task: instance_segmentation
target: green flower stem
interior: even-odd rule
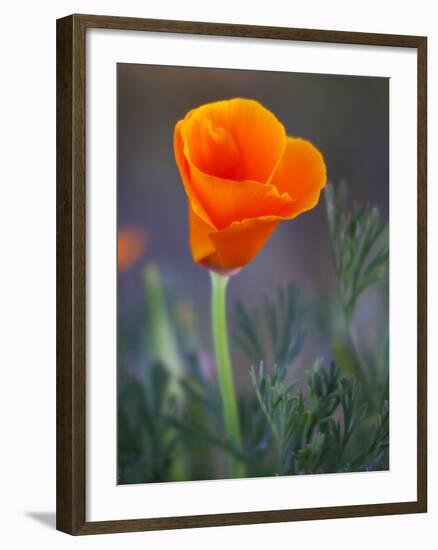
[[[224,421],[226,436],[231,443],[238,451],[242,451],[242,446],[238,408],[235,392],[228,340],[226,310],[226,290],[229,279],[227,276],[211,272],[212,290],[212,328],[218,377],[219,385],[223,407]],[[242,460],[232,456],[230,467],[232,476],[238,478],[246,476],[245,465]]]
[[[172,327],[167,306],[164,286],[159,269],[155,264],[149,263],[144,272],[144,287],[146,296],[148,323],[152,360],[163,365],[169,374],[169,379],[166,392],[168,401],[174,401],[178,411],[181,411],[184,401],[184,396],[180,382],[183,372],[183,366],[179,357],[177,342]],[[187,479],[187,468],[183,460],[174,459],[169,466],[169,476],[171,481],[179,481]],[[171,444],[176,435],[175,428],[170,427],[161,435],[165,444]]]
[[[144,272],[144,286],[146,295],[148,326],[152,359],[157,362],[162,364],[167,370],[170,376],[168,388],[168,393],[170,398],[175,399],[180,409],[184,399],[184,394],[180,382],[183,375],[183,366],[178,351],[178,346],[171,322],[166,299],[165,290],[159,268],[154,263],[149,263]]]

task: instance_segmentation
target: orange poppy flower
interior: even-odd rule
[[[117,242],[117,262],[119,271],[125,271],[132,267],[142,256],[146,247],[146,236],[143,230],[132,227],[130,228],[126,228],[118,231]]]
[[[287,136],[284,127],[272,113],[255,100],[236,98],[203,105],[191,111],[176,124],[174,135],[174,148],[176,160],[189,201],[190,245],[194,261],[215,271],[226,272],[241,268],[255,257],[280,222],[292,218],[312,208],[318,203],[320,192],[326,181],[326,170],[324,160],[320,152],[307,140]]]

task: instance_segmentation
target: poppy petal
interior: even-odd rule
[[[244,180],[252,180],[263,183],[267,183],[283,155],[286,144],[286,135],[284,127],[274,115],[257,101],[239,98],[206,104],[187,113],[181,132],[186,149],[187,159],[202,172],[239,181]]]
[[[181,128],[183,124],[183,121],[179,121],[176,125],[174,133],[174,150],[176,162],[182,179],[185,190],[191,202],[193,209],[199,217],[200,217],[208,223],[212,223],[207,213],[198,199],[191,182],[190,175],[189,166],[184,154],[184,147],[181,135]]]
[[[216,230],[195,213],[190,202],[189,203],[189,220],[190,244],[193,260],[197,263],[201,263],[209,256],[215,253],[215,248],[209,236],[210,233]]]
[[[239,168],[240,160],[240,152],[232,135],[226,128],[215,126],[211,119],[202,117],[193,117],[184,122],[181,131],[182,138],[185,145],[184,150],[186,156],[189,162],[195,166],[202,172],[220,178],[234,179]]]
[[[323,157],[316,147],[312,145],[309,141],[299,138],[287,137],[287,143],[284,155],[270,182],[276,187],[280,194],[287,193],[295,202],[295,208],[294,215],[301,213],[314,207],[318,202],[321,189],[325,186],[326,180],[326,169]]]
[[[121,271],[126,271],[136,263],[142,256],[145,250],[147,240],[146,235],[142,229],[134,227],[119,230],[117,237],[117,257],[118,269]]]
[[[281,218],[267,216],[263,218],[252,219],[234,223],[224,230],[210,232],[208,236],[215,248],[215,252],[205,258],[201,263],[212,269],[224,271],[240,268],[247,264],[257,255],[279,223],[281,222]]]
[[[188,167],[190,175],[190,186],[186,186],[189,197],[193,204],[195,212],[218,230],[224,229],[234,222],[240,222],[247,219],[273,215],[288,218],[294,210],[294,201],[285,193],[281,196],[276,187],[270,184],[263,184],[253,181],[246,180],[238,182],[214,177],[201,172],[188,161]],[[201,205],[202,211],[196,208],[197,204]],[[201,212],[206,213],[204,217]]]

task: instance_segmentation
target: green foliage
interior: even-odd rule
[[[244,462],[248,477],[376,470],[389,468],[388,362],[389,346],[388,331],[384,325],[372,350],[364,350],[354,331],[358,301],[364,290],[375,285],[384,300],[388,293],[388,229],[379,220],[376,208],[349,206],[346,185],[335,187],[328,185],[325,192],[330,236],[332,242],[337,295],[303,297],[302,290],[292,283],[263,298],[261,305],[250,307],[239,301],[231,314],[234,340],[246,361],[253,382],[248,389],[239,389],[238,400],[242,446],[239,450],[225,435],[223,407],[214,370],[213,358],[204,352],[211,364],[206,369],[200,361],[200,334],[191,314],[194,304],[168,291],[165,280],[155,266],[146,269],[144,280],[146,306],[143,316],[135,319],[135,331],[140,326],[147,349],[139,350],[128,361],[125,356],[132,348],[132,332],[126,327],[120,332],[118,398],[118,483],[136,483],[198,479],[219,479],[227,476],[227,464],[232,456]]]
[[[249,309],[240,301],[236,302],[235,307],[236,329],[234,337],[236,343],[242,351],[254,365],[268,361],[270,352],[272,362],[277,365],[287,366],[291,364],[301,350],[304,340],[304,333],[297,322],[301,307],[299,290],[295,285],[290,284],[285,288],[280,288],[273,298],[265,297],[263,307]]]
[[[347,187],[344,182],[336,188],[329,184],[326,187],[325,194],[328,219],[340,299],[347,322],[351,323],[354,310],[357,300],[364,290],[380,281],[386,273],[389,255],[387,226],[380,222],[378,209],[365,206],[354,205],[349,210],[347,204],[348,196]]]
[[[381,469],[387,469],[389,457],[389,412],[388,403],[385,402],[369,435],[367,443],[362,451],[349,462],[348,462],[344,470],[349,471],[357,470],[362,471],[369,471]]]
[[[239,453],[230,442],[226,440],[223,434],[223,423],[222,406],[217,386],[205,377],[200,368],[197,356],[193,354],[187,358],[187,370],[186,377],[180,381],[183,390],[184,390],[188,406],[179,420],[171,415],[167,418],[191,444],[209,445],[223,449],[234,454]]]
[[[173,416],[168,417],[169,422],[177,429],[184,440],[186,448],[192,449],[194,457],[199,456],[202,449],[203,465],[198,464],[193,466],[193,478],[204,478],[200,473],[200,469],[205,472],[205,461],[212,458],[207,451],[214,449],[220,452],[223,457],[232,456],[244,462],[247,467],[248,474],[254,476],[263,475],[260,471],[263,466],[263,462],[260,458],[266,450],[269,437],[269,431],[263,413],[260,409],[256,399],[242,396],[239,401],[240,416],[243,438],[243,450],[237,448],[226,436],[223,424],[223,407],[215,380],[210,380],[202,373],[197,356],[192,353],[187,359],[187,376],[181,383],[185,395],[187,406],[182,417],[178,419]]]
[[[149,381],[127,375],[119,376],[118,403],[118,483],[138,483],[163,481],[169,478],[169,474],[177,441],[170,429],[170,425],[164,413],[168,406],[167,397],[169,378],[168,371],[161,366],[158,362],[151,365]]]
[[[263,364],[261,362],[257,371],[251,366],[251,376],[258,401],[274,438],[278,457],[276,474],[281,475],[287,472],[292,466],[292,453],[297,441],[301,441],[306,424],[304,402],[301,394],[291,395],[293,384],[287,387],[285,381],[286,371],[285,367],[276,367],[271,374],[265,376]]]
[[[369,287],[379,284],[382,290],[380,294],[387,304],[388,288],[388,262],[389,256],[388,227],[380,222],[378,209],[367,206],[349,205],[347,185],[343,183],[336,187],[328,184],[325,193],[328,222],[332,246],[339,301],[344,319],[344,333],[334,338],[333,345],[334,356],[343,372],[355,375],[360,381],[371,412],[377,413],[381,405],[381,399],[388,396],[388,328],[383,326],[383,336],[372,355],[364,353],[358,344],[353,319],[359,297]]]
[[[360,401],[359,387],[353,378],[340,377],[339,369],[332,363],[328,368],[322,368],[318,361],[306,374],[307,388],[307,398],[297,389],[295,383],[286,384],[286,370],[278,367],[266,375],[261,365],[258,370],[250,369],[253,383],[260,406],[264,413],[271,431],[277,454],[276,475],[322,473],[365,470],[374,460],[374,470],[379,466],[385,467],[382,452],[387,444],[388,433],[386,417],[377,421],[369,441],[362,438],[359,442],[359,453],[349,461],[349,444],[366,418],[367,404]]]

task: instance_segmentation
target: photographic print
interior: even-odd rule
[[[117,484],[130,484],[360,472],[389,470],[389,78],[118,63],[117,76]]]

